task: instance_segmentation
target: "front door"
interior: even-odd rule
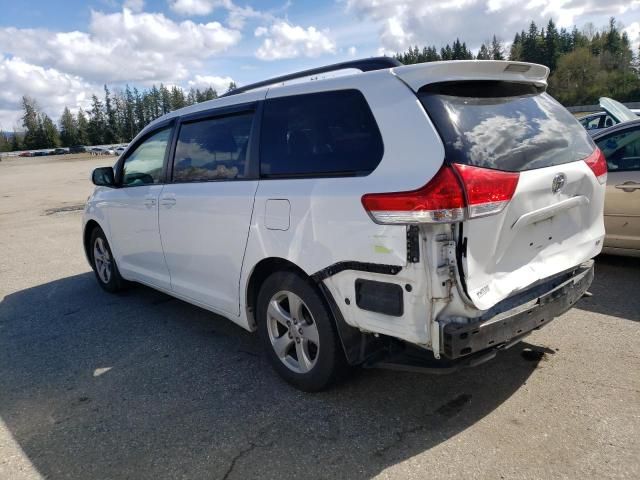
[[[129,152],[124,160],[120,177],[120,188],[112,189],[107,207],[111,236],[110,241],[119,269],[125,278],[138,281],[165,289],[170,289],[169,273],[164,259],[158,225],[158,199],[163,187],[163,166],[171,134],[171,127],[165,127],[151,133]]]

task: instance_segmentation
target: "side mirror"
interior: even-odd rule
[[[99,186],[114,187],[115,183],[114,172],[112,167],[101,167],[93,170],[91,178],[94,185]]]

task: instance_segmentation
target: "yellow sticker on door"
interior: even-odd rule
[[[392,253],[392,250],[384,246],[380,245],[374,245],[374,251],[375,253],[386,254]]]

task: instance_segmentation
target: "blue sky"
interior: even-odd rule
[[[590,21],[597,27],[604,26],[610,16],[615,16],[624,25],[635,45],[640,38],[640,0],[424,0],[320,0],[314,1],[280,0],[255,1],[251,0],[21,0],[0,0],[0,126],[7,131],[19,125],[21,95],[33,96],[50,116],[57,119],[65,105],[74,110],[86,107],[91,94],[99,92],[105,83],[115,88],[128,84],[144,88],[161,82],[186,88],[213,86],[220,91],[232,80],[240,85],[296,70],[349,59],[402,51],[412,44],[441,46],[459,37],[475,50],[494,34],[508,43],[515,32],[526,28],[531,19],[543,25],[551,17],[561,26],[583,26]]]

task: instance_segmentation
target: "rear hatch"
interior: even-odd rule
[[[464,221],[459,224],[458,239],[459,273],[467,296],[478,309],[485,310],[511,295],[538,281],[576,266],[599,253],[604,235],[603,202],[606,170],[603,159],[585,131],[569,112],[543,91],[544,87],[530,83],[493,80],[464,80],[426,85],[418,91],[419,98],[439,132],[445,146],[446,161],[457,174],[463,186],[467,209]]]

